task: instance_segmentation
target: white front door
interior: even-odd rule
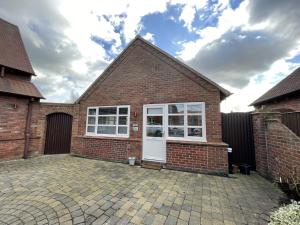
[[[166,121],[165,110],[165,105],[144,105],[143,112],[143,160],[162,162],[166,162],[166,149],[165,128]]]

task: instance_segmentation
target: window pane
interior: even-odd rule
[[[187,112],[190,113],[201,113],[202,111],[202,105],[200,104],[190,104],[192,105],[187,105]]]
[[[95,124],[96,122],[96,117],[88,117],[88,124]]]
[[[188,128],[188,136],[195,136],[202,137],[202,128]]]
[[[160,127],[147,127],[146,132],[148,137],[160,137],[164,136],[162,134],[162,128]]]
[[[191,126],[202,126],[202,121],[201,117],[202,119],[201,115],[194,115],[192,116],[188,116],[188,125]]]
[[[162,114],[163,113],[163,109],[161,108],[147,108],[147,114]]]
[[[98,126],[97,131],[98,134],[115,134],[116,132],[116,127],[114,126]]]
[[[172,104],[168,106],[168,110],[169,114],[171,114],[184,113],[184,104]]]
[[[127,116],[128,112],[128,108],[119,108],[119,114],[126,114]]]
[[[102,108],[99,108],[99,115],[103,115],[116,114],[117,112],[117,108],[115,107],[106,107]]]
[[[95,126],[88,126],[87,128],[87,132],[89,132],[94,133],[95,131]]]
[[[88,112],[89,115],[96,115],[96,109],[89,109]]]
[[[127,116],[120,116],[119,119],[119,125],[127,125]]]
[[[162,119],[164,117],[160,116],[147,116],[147,125],[161,125],[163,124]]]
[[[168,132],[169,132],[169,136],[172,137],[184,137],[184,128],[178,127],[169,127]]]
[[[121,134],[127,134],[127,127],[118,127],[118,133]]]
[[[184,125],[184,117],[183,115],[181,116],[170,116],[168,117],[169,125]]]
[[[98,124],[105,125],[116,125],[116,117],[114,116],[107,116],[101,117],[103,116],[99,117],[98,118]]]

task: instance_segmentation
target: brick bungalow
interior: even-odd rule
[[[223,99],[230,94],[229,92],[207,78],[142,38],[137,36],[85,92],[75,103],[78,107],[78,133],[73,137],[72,146],[72,152],[81,156],[96,157],[101,159],[124,162],[129,157],[133,156],[140,160],[163,163],[165,167],[170,168],[203,172],[222,173],[227,173],[227,145],[222,142],[220,104]]]
[[[0,84],[0,159],[14,159],[24,157],[26,158],[30,142],[35,142],[35,137],[29,137],[29,132],[31,121],[32,108],[36,107],[39,101],[43,97],[41,94],[31,81],[31,77],[35,75],[24,47],[18,27],[5,21],[0,19]]]
[[[13,78],[24,85],[17,91],[3,89],[8,85],[1,85],[1,101],[5,101],[5,107],[1,107],[1,140],[0,151],[2,155],[1,159],[19,158],[24,148],[24,134],[26,117],[29,102],[34,101],[30,126],[29,155],[38,154],[64,153],[69,152],[77,155],[111,161],[122,162],[127,162],[128,157],[136,157],[138,162],[147,161],[163,164],[166,168],[200,172],[228,174],[227,144],[222,143],[220,102],[231,93],[204,76],[142,38],[137,36],[82,95],[74,104],[37,103],[42,96],[29,80],[34,73],[22,44],[18,47],[23,50],[15,49],[9,52],[15,52],[13,56],[5,56],[9,59],[18,58],[6,66],[10,68],[17,68],[22,75],[11,77],[7,75],[1,78],[1,82]],[[20,43],[20,37],[17,27],[1,22],[13,30],[18,39],[16,42]],[[15,138],[23,140],[15,147],[11,147]],[[68,118],[71,123],[65,124],[63,118]],[[61,136],[70,137],[70,142],[66,144],[66,139]],[[3,32],[8,36],[12,32]],[[20,89],[27,92],[21,94]],[[2,111],[6,113],[3,117]]]

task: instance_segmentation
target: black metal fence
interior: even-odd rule
[[[243,164],[247,164],[251,166],[251,169],[255,170],[255,153],[253,133],[252,120],[251,112],[239,112],[237,113],[222,113],[222,136],[223,142],[228,143],[230,148],[232,148],[232,153],[229,153],[229,165],[236,164],[238,165]]]
[[[282,114],[282,123],[284,124],[297,135],[300,137],[300,112],[292,112],[288,113]]]

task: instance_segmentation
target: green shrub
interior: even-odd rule
[[[292,201],[292,203],[281,207],[279,209],[272,213],[270,218],[271,220],[269,224],[270,225],[299,225],[300,223],[300,202]]]

